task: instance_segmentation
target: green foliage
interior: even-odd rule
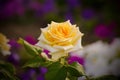
[[[67,64],[64,64],[64,65],[58,62],[56,62],[52,63],[49,67],[48,65],[48,71],[45,77],[46,77],[46,80],[65,80],[66,78],[70,80],[77,80],[78,77],[85,75],[84,72],[84,70],[80,64],[76,63],[70,64],[72,65]]]
[[[41,66],[41,64],[42,64],[46,61],[44,59],[38,56],[36,57],[28,60],[28,61],[23,67],[23,68],[28,67],[34,67],[32,68],[37,67]]]
[[[23,67],[23,68],[28,67],[35,67],[44,66],[45,67],[49,65],[50,63],[51,65],[51,61],[47,61],[42,57],[41,57],[40,53],[42,52],[41,48],[35,46],[30,44],[24,40],[20,38],[18,42],[23,45],[24,45],[24,46],[26,50],[33,58],[28,60],[28,61]]]
[[[67,66],[68,76],[69,80],[77,80],[79,76],[80,77],[85,75],[84,70],[82,66],[83,65],[78,64],[80,63],[75,62]]]
[[[24,40],[20,38],[18,42],[22,44],[22,46],[23,44],[28,53],[32,56],[36,56],[40,54],[41,53],[41,49],[34,46],[30,44]]]
[[[0,80],[18,80],[16,76],[15,75],[15,69],[13,65],[12,67],[12,64],[0,61]]]
[[[58,62],[56,62],[52,63],[49,67],[48,65],[48,72],[46,73],[45,80],[65,80],[67,74],[67,70],[65,66],[64,66]]]
[[[60,61],[51,61],[47,60],[40,56],[40,54],[42,50],[39,48],[35,47],[35,46],[30,44],[22,39],[21,40],[20,38],[19,43],[23,44],[26,50],[29,54],[33,56],[33,58],[29,60],[28,61],[23,67],[23,68],[28,67],[36,67],[43,66],[48,68],[48,70],[45,76],[45,80],[67,80],[65,79],[72,80],[77,80],[78,77],[83,76],[85,75],[84,70],[82,66],[83,65],[81,65],[77,63],[69,64],[67,63],[65,57],[63,60],[61,57]],[[62,59],[62,63],[61,61]]]
[[[68,66],[78,71],[79,75],[83,76],[84,75],[85,75],[84,69],[83,69],[82,65],[76,62],[73,63]]]

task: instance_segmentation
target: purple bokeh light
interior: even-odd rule
[[[71,12],[70,11],[65,14],[65,18],[66,20],[70,20],[71,23],[74,23],[73,16]]]
[[[91,19],[95,16],[95,12],[91,9],[84,9],[82,12],[81,16],[85,19],[87,19],[85,20]]]
[[[16,66],[18,66],[20,62],[20,58],[18,54],[16,53],[10,53],[12,54],[8,56],[7,61],[15,65]]]
[[[25,72],[23,73],[22,73],[20,77],[21,77],[21,80],[31,80],[35,74],[35,72],[36,74],[35,69],[31,69],[33,68],[29,69]]]
[[[115,31],[114,33],[115,28],[115,24],[112,23],[108,25],[109,26],[102,24],[101,24],[97,26],[96,27],[94,32],[96,36],[97,36],[103,39],[107,38],[108,39],[113,39],[115,36]]]
[[[10,44],[12,49],[19,49],[20,48],[20,44],[14,39],[12,39],[7,43]]]
[[[79,4],[80,0],[67,0],[67,2],[71,8],[75,7],[80,6],[80,2]]]
[[[47,68],[43,67],[39,67],[41,68],[39,69],[42,74],[45,74],[47,72]]]

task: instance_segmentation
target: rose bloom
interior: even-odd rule
[[[79,31],[79,27],[76,27],[76,25],[72,25],[68,19],[68,21],[59,23],[55,22],[52,21],[51,24],[47,24],[49,25],[45,28],[42,28],[41,30],[42,32],[39,38],[38,37],[39,42],[36,45],[43,48],[48,50],[49,52],[50,50],[51,59],[53,60],[57,60],[61,58],[62,57],[68,56],[68,53],[71,52],[77,51],[81,49],[82,49],[81,43],[81,39],[83,35],[84,34]]]

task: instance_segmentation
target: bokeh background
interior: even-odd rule
[[[101,40],[107,43],[112,43],[115,38],[119,38],[120,36],[120,1],[118,0],[0,0],[0,33],[4,34],[10,41],[8,42],[11,46],[11,55],[10,55],[6,57],[1,56],[0,59],[12,63],[16,68],[18,70],[16,75],[22,80],[44,80],[44,74],[46,73],[47,69],[43,67],[37,68],[32,68],[22,69],[21,66],[31,57],[25,53],[27,52],[22,48],[20,44],[17,43],[17,40],[21,37],[27,41],[31,44],[35,44],[41,32],[40,33],[40,28],[44,28],[45,27],[53,21],[58,22],[63,22],[69,20],[73,24],[77,24],[78,27],[79,25],[80,31],[85,34],[84,35],[82,41],[83,46],[90,44],[99,40]],[[93,48],[96,49],[100,48],[101,50],[99,51],[102,51],[105,45],[104,44],[100,42],[96,43],[102,45],[102,46],[103,47],[99,46],[97,48],[95,44]],[[83,59],[74,57],[76,58],[71,59],[74,61],[75,60],[83,63]]]
[[[99,39],[110,40],[115,37],[119,37],[120,35],[120,27],[119,29],[120,23],[120,11],[119,0],[75,0],[0,0],[0,32],[4,33],[8,38],[13,38],[24,37],[28,35],[31,35],[35,37],[36,39],[40,34],[40,28],[46,27],[48,23],[51,23],[51,21],[62,22],[70,19],[71,23],[76,24],[80,27],[81,32],[82,32],[85,34],[83,38],[83,44],[86,44],[95,41]]]

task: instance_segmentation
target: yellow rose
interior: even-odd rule
[[[6,55],[10,55],[10,51],[8,50],[10,50],[10,46],[11,45],[7,44],[9,40],[5,37],[7,36],[4,36],[4,35],[0,33],[0,49],[1,51],[4,56]]]
[[[79,30],[79,27],[76,27],[76,25],[72,25],[69,20],[68,21],[60,23],[57,23],[52,21],[51,24],[47,24],[49,25],[45,28],[42,28],[41,30],[42,32],[39,38],[38,37],[39,42],[36,45],[48,50],[49,50],[51,55],[52,55],[52,59],[56,60],[60,58],[61,57],[68,56],[68,53],[71,52],[79,50],[82,48],[81,43],[81,39],[83,35]]]

